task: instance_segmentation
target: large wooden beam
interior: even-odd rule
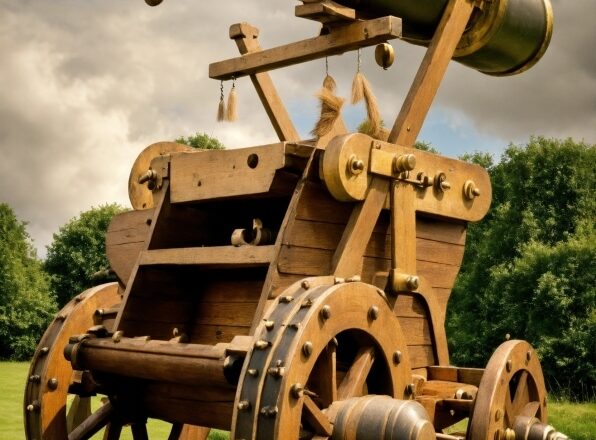
[[[213,63],[209,66],[209,74],[210,78],[221,80],[228,80],[254,74],[343,53],[347,51],[378,44],[401,36],[401,19],[391,16],[356,22],[332,29],[328,34],[273,48],[254,53],[247,54],[240,57],[219,62]]]

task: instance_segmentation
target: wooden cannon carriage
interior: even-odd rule
[[[452,0],[447,4],[407,98],[387,140],[347,131],[340,117],[327,135],[301,141],[267,74],[267,70],[401,38],[402,19],[390,16],[375,17],[330,1],[306,1],[296,9],[297,15],[321,21],[325,32],[309,40],[265,51],[258,47],[258,29],[243,23],[229,29],[243,56],[211,65],[210,76],[219,80],[250,75],[281,142],[269,145],[233,150],[194,150],[168,141],[149,146],[134,163],[128,188],[135,210],[116,216],[110,225],[106,241],[107,255],[118,282],[95,287],[74,298],[58,315],[44,335],[33,359],[25,395],[25,422],[27,439],[86,439],[105,427],[104,439],[118,439],[123,426],[130,425],[135,439],[147,439],[146,420],[153,417],[173,423],[169,439],[203,439],[210,427],[231,430],[231,439],[563,439],[547,422],[546,395],[539,360],[525,341],[508,341],[499,347],[484,370],[450,366],[444,322],[448,299],[462,261],[467,222],[480,220],[490,207],[491,187],[487,173],[481,167],[412,148],[445,69],[480,1]],[[443,429],[469,417],[467,432],[444,434]],[[91,413],[88,398],[98,394],[104,396],[103,405]]]

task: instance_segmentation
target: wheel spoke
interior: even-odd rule
[[[364,347],[359,350],[353,363],[340,385],[337,392],[338,399],[343,400],[352,397],[357,397],[362,395],[363,388],[374,361],[374,347]]]
[[[91,416],[91,399],[88,397],[82,397],[75,395],[68,412],[67,418],[67,422],[68,432],[71,432]]]
[[[514,408],[512,403],[511,394],[509,387],[507,387],[507,389],[505,399],[505,421],[506,425],[510,427],[513,426],[514,419],[516,414],[515,413]]]
[[[332,340],[324,349],[319,357],[309,380],[309,388],[316,391],[321,403],[322,407],[328,407],[333,401],[337,400],[337,381],[336,358],[336,344]]]
[[[132,435],[134,440],[148,440],[148,435],[147,430],[146,423],[133,423],[131,426]]]
[[[84,440],[89,438],[92,436],[102,428],[107,425],[113,412],[112,404],[108,402],[77,426],[68,436],[68,440]]]
[[[123,425],[120,421],[112,421],[106,428],[104,435],[103,440],[119,440],[122,431]]]
[[[303,416],[310,426],[314,429],[316,434],[327,436],[330,436],[332,432],[332,427],[327,417],[315,403],[309,395],[303,395]]]
[[[530,401],[528,385],[528,372],[525,370],[523,370],[519,377],[519,380],[515,392],[512,403],[513,409],[516,414],[519,414],[525,405]]]
[[[536,417],[540,408],[540,402],[534,401],[527,404],[520,413],[520,415],[530,417]]]

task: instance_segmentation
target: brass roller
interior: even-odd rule
[[[479,0],[466,30],[453,57],[456,61],[484,73],[497,76],[511,75],[523,72],[533,66],[544,54],[550,42],[553,24],[552,7],[549,0]],[[427,46],[439,22],[448,0],[335,0],[339,3],[356,9],[364,15],[380,16],[393,15],[403,19],[403,38],[412,43]]]

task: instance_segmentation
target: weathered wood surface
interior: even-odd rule
[[[328,34],[273,48],[247,54],[237,58],[214,63],[209,66],[209,77],[214,79],[225,80],[272,70],[337,54],[356,49],[381,43],[401,36],[401,19],[394,17],[383,17],[373,20],[357,22],[335,29]]]

